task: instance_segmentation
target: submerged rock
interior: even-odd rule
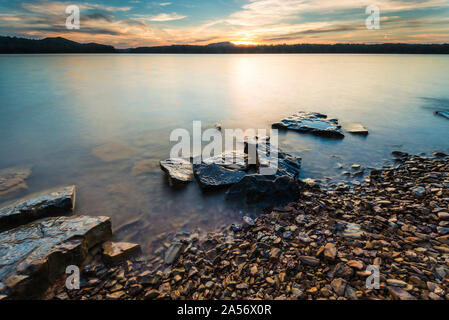
[[[237,170],[230,170],[223,167],[214,163],[210,164],[202,163],[198,165],[194,165],[194,174],[201,188],[206,189],[214,189],[218,188],[227,187],[239,182],[246,174],[245,172]]]
[[[112,235],[110,218],[106,217],[73,216],[69,217],[50,217],[10,230],[0,233],[0,255],[2,259],[0,263],[0,281],[7,286],[9,298],[24,298],[29,299],[37,297],[52,283],[61,276],[69,265],[79,266],[87,256],[88,250],[97,244],[107,239]]]
[[[435,114],[439,115],[448,119],[449,119],[449,111],[448,111],[438,110],[440,111],[435,111]]]
[[[106,263],[111,264],[115,264],[138,254],[141,252],[141,248],[139,244],[130,243],[124,242],[115,242],[107,241],[102,245],[103,251],[103,259]]]
[[[176,184],[184,184],[193,181],[193,165],[188,161],[184,159],[178,158],[170,158],[166,160],[160,161],[160,166],[163,171],[167,173],[171,185]]]
[[[62,189],[47,193],[41,195],[31,199],[21,200],[0,209],[0,231],[9,229],[45,217],[62,215],[72,211],[75,205],[75,186],[69,186]]]
[[[27,189],[28,187],[26,183],[26,179],[30,176],[31,172],[31,168],[11,168],[5,169],[0,171],[0,197],[13,193],[17,192],[23,189]]]
[[[346,131],[353,134],[364,135],[368,135],[369,132],[368,131],[362,124],[358,123],[351,123],[346,126]]]
[[[310,133],[318,136],[332,138],[344,138],[344,135],[339,125],[337,119],[327,119],[327,115],[321,114],[322,113],[306,112],[301,111],[299,112],[272,125],[273,128],[289,130],[292,130],[303,133]]]

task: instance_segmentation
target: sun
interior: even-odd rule
[[[240,40],[236,41],[233,41],[231,42],[235,45],[242,45],[253,46],[258,45],[258,43],[253,41],[247,40]]]

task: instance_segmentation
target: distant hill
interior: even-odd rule
[[[65,39],[60,37],[54,38],[47,38],[40,40],[36,40],[12,37],[0,37],[0,53],[117,53],[116,49],[112,46],[93,43],[84,44]]]
[[[383,44],[314,44],[274,45],[243,46],[235,45],[229,42],[215,43],[203,46],[195,45],[177,45],[165,46],[143,47],[124,49],[116,49],[112,46],[104,45],[93,43],[84,44],[68,40],[60,37],[56,38],[47,38],[40,40],[35,40],[13,37],[4,37],[0,36],[0,53],[149,53],[192,54],[230,54],[249,53],[253,54],[302,53],[345,53],[368,54],[372,53],[383,54],[449,54],[449,44],[404,44],[400,43],[394,44],[387,43]]]

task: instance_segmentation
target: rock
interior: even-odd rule
[[[332,288],[338,296],[344,296],[347,284],[347,283],[344,279],[340,278],[335,278],[337,279],[332,280],[331,285]]]
[[[70,186],[59,190],[53,191],[47,191],[40,195],[30,199],[22,199],[0,209],[0,231],[7,230],[38,219],[53,216],[63,215],[72,211],[75,205],[75,186]]]
[[[408,284],[405,282],[401,280],[393,279],[387,279],[387,284],[390,286],[398,287],[403,288],[407,288]]]
[[[413,187],[412,191],[415,196],[420,198],[425,196],[426,194],[426,190],[425,188],[421,186],[418,186],[414,188]]]
[[[438,158],[444,158],[448,156],[448,154],[441,152],[433,152],[433,155]]]
[[[226,199],[252,205],[257,205],[261,207],[265,207],[271,205],[284,205],[298,198],[300,194],[300,185],[298,181],[288,176],[283,176],[273,180],[272,177],[255,174],[246,175],[241,181],[230,188],[226,194]]]
[[[352,300],[358,300],[358,298],[355,290],[351,286],[347,285],[345,289],[345,293],[344,296],[349,299]]]
[[[141,249],[140,245],[131,243],[121,242],[115,242],[107,241],[102,245],[103,251],[103,259],[106,263],[111,264],[115,264],[141,253]]]
[[[352,268],[359,270],[362,270],[364,266],[363,262],[362,262],[358,260],[351,260],[347,262],[347,265]]]
[[[397,300],[416,300],[416,297],[415,297],[406,291],[398,287],[395,287],[389,286],[388,289],[393,298]]]
[[[435,111],[435,115],[436,114],[445,118],[449,119],[449,111],[437,110],[439,111]]]
[[[392,151],[392,155],[398,160],[402,160],[403,161],[410,157],[411,156],[407,153],[400,151],[394,150],[396,151]]]
[[[302,232],[301,231],[298,235],[298,239],[303,242],[305,243],[309,243],[314,241],[306,234],[307,233]]]
[[[227,151],[217,156],[206,158],[208,159],[203,159],[203,163],[208,165],[215,164],[227,169],[232,170],[246,171],[249,170],[250,166],[248,163],[248,155],[244,152],[231,151]]]
[[[168,158],[170,159],[160,161],[160,166],[163,171],[168,175],[169,179],[170,185],[175,185],[188,183],[193,181],[193,165],[188,161],[184,159],[178,158]]]
[[[0,171],[0,197],[6,196],[6,195],[17,192],[23,189],[27,189],[28,187],[26,183],[26,179],[30,176],[31,172],[31,168],[7,168],[9,169],[4,169]]]
[[[337,249],[334,243],[327,243],[324,248],[324,254],[325,258],[326,258],[330,260],[334,260],[336,257],[337,253]]]
[[[351,123],[346,126],[346,131],[353,134],[364,135],[368,135],[368,131],[362,124],[358,123]]]
[[[123,291],[115,291],[117,292],[110,293],[106,295],[106,299],[111,300],[117,300],[122,298],[127,294]]]
[[[440,211],[442,212],[438,212],[438,218],[441,220],[449,220],[449,214],[448,212],[444,212]]]
[[[247,173],[237,170],[230,170],[223,167],[214,163],[210,164],[203,163],[198,165],[194,165],[194,174],[201,188],[205,190],[209,190],[214,189],[228,187],[237,183],[241,181],[246,174]]]
[[[245,216],[242,218],[244,222],[245,227],[246,226],[250,226],[250,227],[255,225],[254,221],[251,217]]]
[[[346,227],[342,234],[343,237],[351,239],[359,239],[363,236],[364,232],[361,229],[360,225],[352,223],[348,223],[346,226]]]
[[[341,130],[338,124],[338,120],[334,119],[327,119],[326,115],[318,113],[304,112],[301,111],[289,117],[282,120],[278,123],[272,125],[273,128],[288,130],[293,130],[302,133],[310,133],[318,136],[332,138],[344,138],[344,135]]]
[[[39,295],[52,283],[64,273],[67,266],[72,265],[80,266],[87,256],[88,250],[97,244],[106,240],[112,236],[110,217],[71,216],[69,217],[51,217],[42,219],[20,227],[0,233],[0,255],[2,259],[0,266],[0,281],[6,284],[11,292],[11,298],[23,298],[30,299]]]
[[[179,242],[175,242],[169,247],[165,253],[165,255],[164,260],[166,264],[173,264],[177,259],[182,252],[182,251],[184,248],[184,244]]]
[[[299,259],[303,264],[311,266],[318,266],[320,264],[320,260],[318,258],[309,256],[299,256]]]

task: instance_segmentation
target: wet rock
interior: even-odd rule
[[[320,264],[320,260],[318,258],[309,256],[300,256],[299,259],[303,264],[310,266],[318,266]]]
[[[445,118],[449,119],[449,111],[437,110],[439,111],[435,111],[435,115],[436,114]]]
[[[107,241],[102,245],[103,253],[103,259],[106,263],[111,264],[115,264],[141,253],[141,249],[140,245],[132,243],[120,242],[115,242]]]
[[[358,123],[349,123],[345,128],[347,132],[354,134],[360,135],[364,135],[364,136],[368,135],[368,131],[362,124]]]
[[[97,244],[106,240],[111,236],[111,223],[109,217],[71,216],[69,217],[55,217],[45,218],[17,228],[0,233],[0,255],[2,259],[0,266],[0,281],[6,284],[11,292],[10,298],[25,298],[29,299],[38,296],[52,283],[65,272],[67,265],[80,265],[87,256],[88,250]]]
[[[193,181],[193,165],[188,161],[184,159],[178,158],[170,158],[166,160],[160,161],[160,166],[163,171],[168,175],[170,184],[172,185],[183,184]]]
[[[272,177],[255,174],[253,175],[247,175],[238,183],[233,186],[227,191],[226,196],[227,199],[248,204],[256,204],[261,207],[265,207],[269,205],[283,205],[298,198],[300,193],[300,185],[298,181],[287,176],[280,177],[273,180]]]
[[[338,124],[338,120],[334,119],[327,119],[326,115],[320,113],[302,112],[302,111],[282,120],[278,123],[272,125],[273,128],[289,130],[293,130],[302,133],[310,133],[318,136],[332,138],[343,138],[344,136]]]
[[[364,232],[361,230],[361,226],[357,224],[352,223],[348,223],[345,228],[342,234],[343,237],[350,239],[359,239],[363,236]]]
[[[332,288],[338,296],[343,296],[345,293],[347,282],[343,279],[339,278],[335,278],[337,279],[332,280],[331,285]]]
[[[22,199],[0,209],[0,231],[10,229],[18,226],[42,218],[63,215],[72,211],[75,205],[75,186],[70,186],[59,190],[53,191],[47,191],[43,194],[30,199]]]
[[[208,165],[215,164],[227,169],[232,170],[246,171],[249,170],[250,166],[248,162],[248,155],[244,152],[240,152],[233,150],[235,151],[227,151],[217,156],[206,158],[208,159],[203,159],[203,163]]]
[[[398,160],[404,161],[410,157],[408,153],[396,150],[391,152],[393,153],[392,154],[395,159]]]
[[[6,196],[6,195],[14,193],[24,189],[27,189],[28,187],[26,183],[26,179],[30,176],[31,172],[31,168],[10,168],[6,169],[0,170],[0,197]]]
[[[184,248],[184,244],[179,242],[175,243],[173,243],[166,251],[165,253],[164,260],[166,264],[173,264],[178,258]]]
[[[194,165],[194,174],[198,182],[202,189],[207,190],[228,187],[237,183],[241,181],[246,174],[247,173],[237,170],[230,170],[216,164],[209,164],[203,163],[198,165]]]
[[[412,189],[413,194],[417,197],[424,197],[426,194],[426,190],[425,188],[421,186],[418,186]]]

